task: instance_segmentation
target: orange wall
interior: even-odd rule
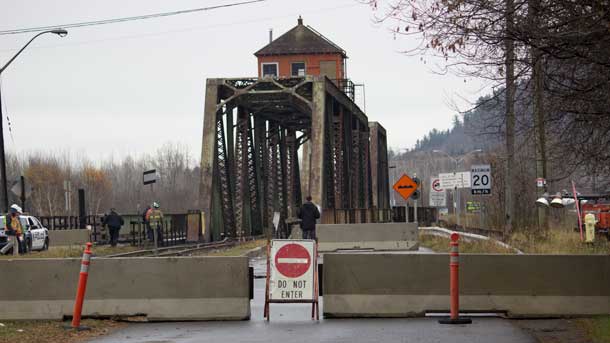
[[[306,72],[307,75],[313,75],[318,76],[320,73],[320,61],[336,61],[336,74],[338,79],[346,78],[343,71],[343,60],[341,54],[316,54],[312,55],[286,55],[264,56],[258,57],[258,74],[260,78],[262,75],[262,63],[266,63],[277,62],[279,65],[278,69],[279,77],[291,77],[291,63],[296,62],[305,62]]]

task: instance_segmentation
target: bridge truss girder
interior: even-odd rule
[[[201,165],[200,206],[204,214],[205,240],[217,240],[225,236],[236,237],[265,234],[269,237],[286,237],[289,231],[285,222],[291,222],[307,194],[311,195],[315,203],[322,206],[322,223],[386,221],[385,217],[378,214],[389,209],[389,201],[377,200],[386,195],[378,189],[381,184],[387,185],[387,174],[379,173],[379,164],[385,163],[387,170],[387,150],[379,149],[379,138],[385,148],[385,130],[371,142],[368,118],[334,83],[324,77],[307,76],[300,78],[275,79],[267,78],[207,79]],[[280,213],[278,232],[273,232],[274,213]],[[381,175],[385,180],[373,180]]]

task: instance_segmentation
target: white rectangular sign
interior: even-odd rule
[[[446,207],[446,191],[440,187],[440,179],[437,177],[432,177],[430,180],[429,203],[429,207]]]
[[[440,186],[443,189],[448,190],[446,189],[463,188],[470,188],[471,175],[469,171],[464,172],[448,173],[443,173],[439,174]]]
[[[491,195],[491,166],[487,164],[488,165],[471,165],[471,195]]]
[[[151,169],[153,170],[148,170],[143,172],[143,184],[146,185],[151,184],[156,182],[157,178],[156,169]]]
[[[315,254],[315,240],[271,240],[269,263],[270,263],[269,296],[270,300],[291,302],[292,301],[314,300],[314,265],[317,261]]]

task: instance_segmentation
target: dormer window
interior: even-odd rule
[[[293,62],[295,63],[291,63],[291,76],[297,77],[301,77],[305,76],[305,63],[303,62]]]
[[[273,62],[271,63],[262,63],[261,68],[263,77],[270,76],[277,77],[278,75],[278,64],[277,62]]]

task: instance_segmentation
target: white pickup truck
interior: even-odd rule
[[[49,237],[47,228],[44,227],[36,217],[28,215],[21,215],[20,220],[24,233],[23,237],[24,241],[20,248],[20,253],[25,253],[34,250],[47,250],[49,246]],[[5,230],[6,226],[5,216],[0,216],[0,249],[7,244],[7,238]]]

